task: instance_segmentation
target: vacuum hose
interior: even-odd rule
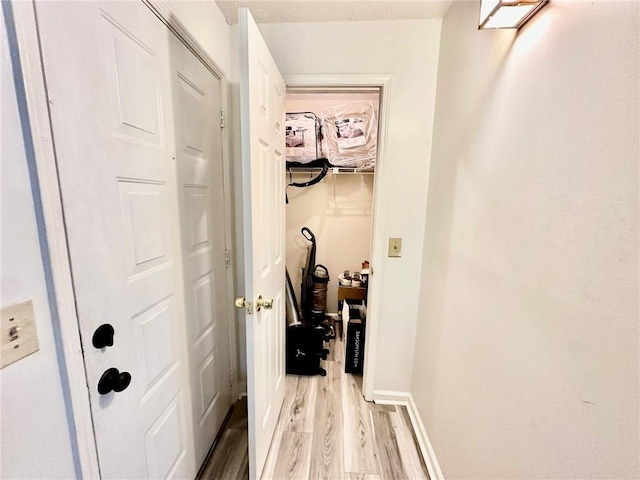
[[[317,184],[327,175],[329,168],[333,167],[327,158],[321,158],[305,164],[301,164],[296,162],[286,162],[287,170],[291,173],[292,169],[299,168],[304,168],[308,169],[315,168],[321,168],[320,172],[317,176],[306,182],[296,182],[290,181],[287,187],[291,186],[299,188],[305,188]],[[286,197],[286,201],[288,204],[288,194]]]

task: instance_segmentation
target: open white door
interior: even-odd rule
[[[252,17],[246,7],[239,10],[241,62],[242,167],[244,216],[245,296],[246,332],[250,479],[260,478],[283,400],[285,387],[285,316],[283,299],[285,278],[284,240],[285,226],[284,222],[285,140],[284,130],[285,114],[285,83]]]

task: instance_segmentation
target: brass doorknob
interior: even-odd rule
[[[262,308],[268,309],[272,309],[273,307],[273,299],[263,299],[262,295],[260,295],[257,300],[256,304],[258,312]]]

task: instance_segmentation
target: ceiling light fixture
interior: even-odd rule
[[[506,0],[481,0],[480,9],[479,29],[517,29],[524,25],[541,8],[547,3],[547,0],[518,0],[514,1]]]

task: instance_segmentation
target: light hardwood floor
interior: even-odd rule
[[[287,391],[262,477],[265,480],[301,479],[354,480],[429,479],[406,408],[402,406],[379,405],[365,401],[361,393],[361,377],[343,373],[343,344],[339,342],[331,342],[329,359],[323,363],[328,376],[322,377],[287,376]],[[246,447],[246,403],[238,403],[235,408],[227,429],[223,434],[203,475],[203,480],[224,479],[246,479],[248,474]],[[238,420],[244,414],[244,423]]]
[[[218,441],[212,454],[203,470],[199,480],[246,480],[249,476],[248,449],[248,432],[246,396],[234,405],[232,413]]]

